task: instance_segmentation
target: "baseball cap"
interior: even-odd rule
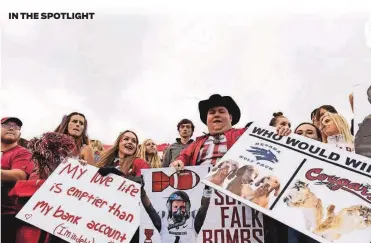
[[[2,124],[8,121],[14,121],[18,126],[22,127],[23,123],[22,122],[19,118],[13,117],[5,117],[1,119],[1,124]]]

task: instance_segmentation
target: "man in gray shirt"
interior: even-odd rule
[[[177,125],[177,129],[179,133],[180,137],[176,139],[176,142],[171,145],[167,148],[163,158],[162,167],[169,167],[170,163],[178,156],[183,149],[193,142],[191,138],[193,134],[195,128],[193,122],[188,119],[182,119]]]

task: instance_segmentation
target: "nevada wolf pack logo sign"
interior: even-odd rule
[[[162,171],[152,172],[152,192],[161,192],[170,186],[173,188],[177,190],[188,190],[193,188],[198,185],[199,181],[200,183],[200,178],[196,172],[189,170],[183,170],[179,173],[176,172],[169,176],[167,175],[163,172]]]
[[[262,160],[268,161],[274,163],[278,162],[278,160],[275,154],[269,150],[267,149],[257,147],[253,146],[249,147],[252,149],[248,150],[245,150],[252,153],[255,157],[257,161]]]

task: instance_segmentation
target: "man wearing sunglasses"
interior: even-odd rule
[[[15,198],[9,197],[8,194],[10,190],[18,180],[27,180],[34,167],[34,164],[31,159],[32,155],[29,151],[18,144],[21,134],[20,130],[22,126],[21,120],[15,117],[7,117],[1,119],[1,197],[1,233],[2,231],[1,242],[8,243],[14,243],[18,221],[15,217],[17,212]]]

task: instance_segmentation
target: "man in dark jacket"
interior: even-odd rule
[[[168,167],[173,160],[177,157],[179,156],[180,152],[190,144],[194,141],[191,138],[193,134],[195,127],[191,120],[187,119],[182,119],[177,125],[177,129],[179,133],[180,137],[176,139],[176,142],[171,145],[166,149],[166,153],[164,155],[162,166],[163,167]]]
[[[359,128],[356,135],[355,136],[355,152],[358,154],[371,158],[371,114],[367,115],[369,116],[366,116],[361,124],[359,124]],[[367,91],[368,100],[371,106],[371,86],[370,86]]]

